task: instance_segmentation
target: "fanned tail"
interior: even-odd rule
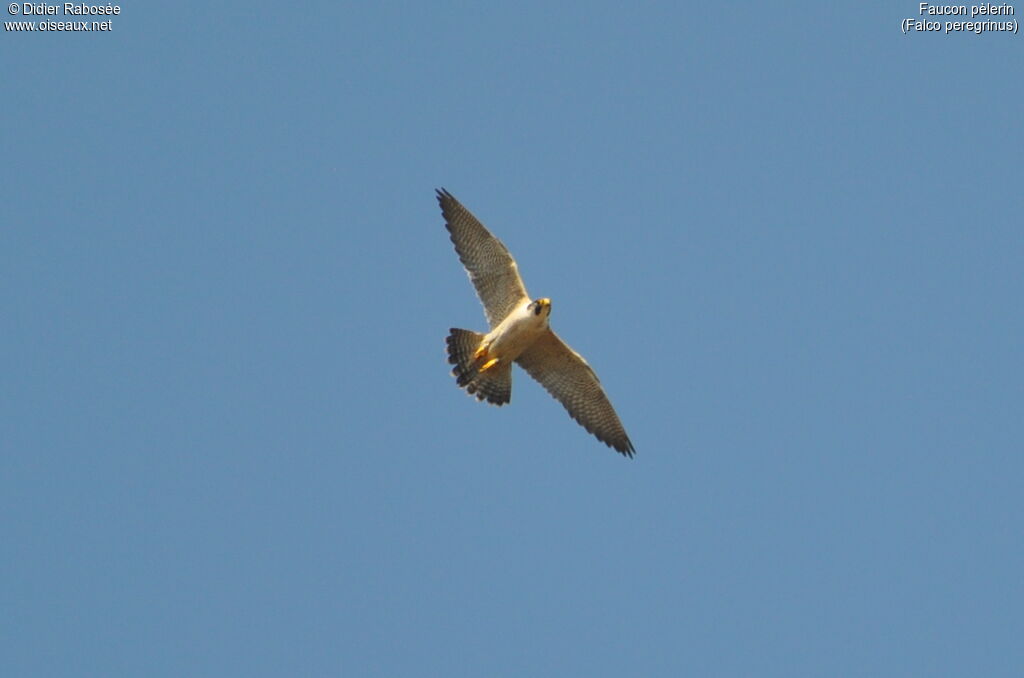
[[[511,363],[500,361],[484,371],[480,371],[487,359],[486,357],[476,358],[475,354],[486,335],[465,329],[451,328],[450,333],[446,339],[449,363],[454,366],[452,373],[456,378],[457,384],[481,401],[485,400],[499,406],[510,402],[511,392]]]

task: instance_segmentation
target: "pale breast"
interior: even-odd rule
[[[514,360],[540,336],[546,328],[547,322],[547,317],[539,317],[527,309],[528,302],[517,309],[506,318],[484,339],[490,343],[489,353],[493,356],[509,361]]]

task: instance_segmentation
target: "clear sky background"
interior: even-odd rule
[[[0,674],[7,676],[1018,676],[1024,674],[1024,388],[1022,382],[1024,36],[901,33],[918,2],[859,3],[301,3],[125,3],[110,33],[3,33],[0,391]],[[638,451],[632,462],[596,442],[518,368],[509,407],[483,406],[456,388],[443,353],[448,327],[485,328],[482,310],[448,240],[433,193],[445,186],[510,246],[532,295],[553,298],[552,326],[595,366]]]

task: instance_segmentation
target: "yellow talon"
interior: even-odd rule
[[[479,371],[482,372],[487,370],[500,361],[498,358],[493,358],[488,361],[481,367]]]
[[[487,350],[486,345],[482,344],[476,350],[474,354],[474,359],[478,359],[487,355]]]

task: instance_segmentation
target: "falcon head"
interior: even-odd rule
[[[534,315],[539,316],[543,314],[550,315],[551,311],[551,301],[547,298],[541,298],[536,300],[535,300],[529,304],[528,308]]]

